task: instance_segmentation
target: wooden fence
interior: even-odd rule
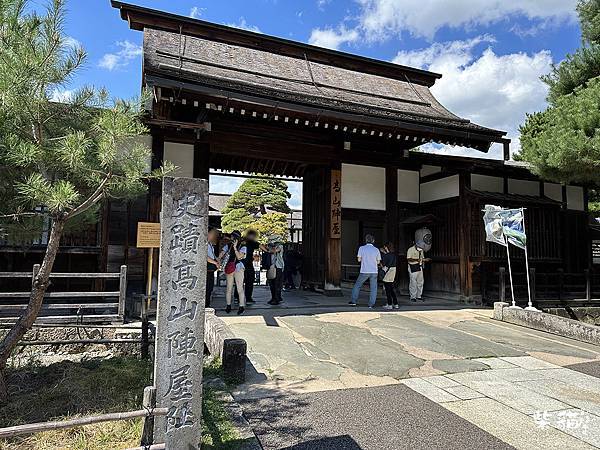
[[[58,421],[43,422],[26,424],[3,428],[0,428],[0,439],[8,439],[24,435],[63,429],[70,429],[92,424],[115,421],[135,419],[136,418],[144,418],[141,441],[141,447],[137,447],[129,450],[154,450],[165,449],[165,444],[154,444],[153,441],[154,418],[158,416],[166,416],[169,409],[156,407],[156,388],[153,386],[148,386],[144,388],[143,399],[143,409],[133,411],[119,412]]]
[[[69,279],[114,280],[118,281],[118,290],[110,291],[68,291],[55,292],[51,290],[47,293],[37,322],[56,323],[89,323],[123,321],[125,312],[125,303],[127,288],[127,266],[122,265],[119,272],[111,273],[52,273],[49,279]],[[0,292],[0,323],[14,322],[26,307],[31,292]],[[35,264],[32,272],[0,272],[0,278],[16,279],[21,278],[29,278],[33,281],[40,268],[39,264]],[[56,303],[56,299],[64,301]]]
[[[567,273],[560,269],[552,273],[538,273],[535,268],[529,268],[529,274],[532,302],[536,305],[544,307],[559,306],[567,303],[571,306],[588,306],[592,304],[600,304],[600,280],[599,275],[587,269],[580,273]],[[508,271],[505,267],[500,267],[499,272],[489,275],[491,278],[488,283],[482,279],[482,295],[487,302],[498,301],[504,301],[510,303],[512,298],[510,281]],[[516,299],[518,303],[526,302],[528,298],[526,278],[526,272],[513,272],[513,283]]]

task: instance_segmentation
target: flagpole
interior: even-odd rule
[[[526,310],[530,310],[537,311],[537,308],[533,307],[531,296],[531,290],[530,277],[528,260],[527,243],[527,239],[526,237],[524,248],[525,253],[526,271],[527,280],[528,294],[528,305]],[[522,218],[523,230],[526,235],[525,228],[525,219],[524,208],[521,208]]]
[[[511,264],[509,250],[509,244],[507,239],[505,235],[503,233],[507,255],[508,265],[509,271],[509,275],[511,290],[512,301],[512,305],[511,308],[517,308],[522,309],[516,305],[515,298],[513,283]]]

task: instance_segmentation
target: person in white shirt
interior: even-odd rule
[[[226,280],[227,284],[226,289],[226,313],[231,312],[232,297],[234,284],[235,284],[239,297],[239,304],[238,315],[242,314],[245,310],[246,303],[244,289],[244,273],[245,267],[243,261],[245,259],[247,250],[245,246],[240,246],[241,238],[241,233],[238,231],[232,231],[230,243],[224,246],[220,258],[221,266],[226,275]]]
[[[358,261],[361,265],[360,272],[352,291],[352,300],[348,303],[356,307],[361,287],[368,279],[370,283],[369,308],[373,308],[376,302],[377,295],[378,273],[378,267],[381,261],[381,254],[378,248],[373,245],[374,241],[373,235],[367,234],[365,237],[366,244],[359,248],[357,256]]]
[[[219,268],[220,264],[216,255],[216,247],[218,244],[219,234],[219,230],[215,228],[210,228],[208,232],[207,253],[207,272],[206,291],[205,306],[210,308],[211,299],[214,286],[215,273]]]

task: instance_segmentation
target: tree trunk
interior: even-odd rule
[[[18,343],[25,334],[32,326],[36,319],[42,307],[44,296],[48,286],[50,276],[58,250],[65,223],[64,218],[53,220],[46,252],[38,273],[34,279],[27,307],[15,324],[4,338],[0,344],[0,404],[5,403],[8,399],[7,387],[5,377],[5,371],[8,360]]]

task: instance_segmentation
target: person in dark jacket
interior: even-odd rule
[[[244,278],[244,287],[246,303],[255,303],[252,297],[253,295],[253,291],[256,275],[254,267],[254,252],[261,247],[257,240],[258,235],[256,231],[252,229],[247,230],[245,235],[246,257],[243,261],[245,267]]]
[[[384,309],[399,309],[398,300],[395,291],[394,284],[396,275],[397,261],[397,255],[396,255],[393,243],[389,242],[381,249],[382,257],[381,263],[383,274],[383,283],[387,299],[387,305],[384,306]]]

